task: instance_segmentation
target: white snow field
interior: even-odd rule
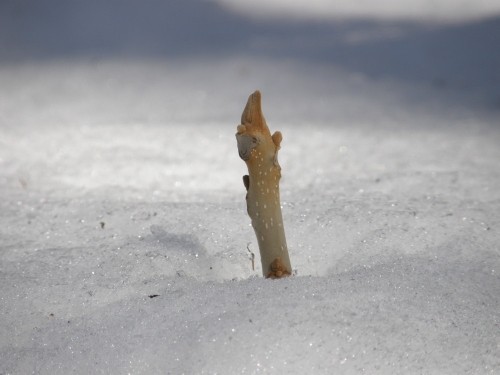
[[[329,21],[270,19],[243,15],[210,1],[140,2],[74,3],[50,0],[43,6],[38,2],[2,2],[0,12],[0,374],[500,374],[500,52],[500,18],[496,15],[465,20],[451,24],[349,18]],[[248,95],[257,88],[262,92],[264,113],[271,131],[281,130],[284,137],[280,154],[282,207],[294,276],[280,281],[262,278],[257,246],[246,210],[242,177],[247,168],[238,156],[234,134]],[[253,270],[247,247],[258,256]]]

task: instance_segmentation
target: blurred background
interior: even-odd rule
[[[373,153],[372,147],[388,136],[372,129],[409,134],[417,130],[467,129],[466,137],[499,124],[500,96],[500,2],[493,0],[419,0],[366,2],[361,0],[315,1],[144,0],[76,1],[56,0],[0,1],[0,126],[3,132],[3,165],[17,187],[17,176],[37,182],[37,186],[67,185],[79,187],[126,186],[154,192],[169,190],[182,196],[187,188],[233,191],[239,199],[240,180],[233,178],[246,170],[235,154],[234,132],[248,95],[258,88],[263,94],[264,112],[272,129],[284,130],[287,152],[282,155],[283,165],[298,159],[297,180],[306,185],[344,173],[347,181],[367,167],[366,158],[351,167],[335,162],[335,173],[313,174],[310,180],[304,178],[310,170],[332,171],[330,166],[318,167],[318,158],[303,158],[304,140],[296,126],[319,126],[318,134],[309,133],[310,147],[314,151],[325,138],[324,149],[340,141],[338,136],[360,142],[369,130],[375,139],[367,139],[362,151]],[[228,168],[225,174],[208,174],[206,169],[219,164]],[[335,129],[331,136],[325,137],[324,129]],[[342,135],[340,129],[351,129]]]
[[[354,74],[357,80],[396,82],[402,85],[430,86],[437,90],[468,92],[468,100],[492,108],[500,108],[500,3],[494,0],[419,0],[366,2],[361,0],[347,1],[258,0],[250,2],[239,0],[147,0],[143,1],[123,0],[72,2],[61,0],[5,0],[0,3],[0,68],[57,64],[62,79],[66,66],[78,64],[91,64],[95,67],[110,61],[128,64],[128,68],[114,75],[104,74],[93,78],[113,86],[113,80],[121,79],[124,86],[135,78],[144,81],[146,93],[155,86],[156,79],[149,77],[150,66],[128,70],[133,63],[170,64],[168,71],[175,75],[165,82],[180,88],[190,86],[189,94],[195,99],[210,94],[225,97],[224,88],[240,85],[245,93],[259,85],[277,86],[288,91],[297,89],[296,85],[286,83],[290,75],[318,76],[318,69],[340,69],[344,75]],[[258,61],[267,63],[259,68],[265,78],[252,77],[247,87],[244,78],[235,83],[235,78],[251,74]],[[319,100],[325,92],[308,92]],[[167,73],[160,70],[155,73],[161,81]],[[307,91],[307,83],[301,82],[297,85]],[[286,71],[292,64],[296,69],[291,73]],[[211,85],[217,85],[217,93],[211,90]],[[316,85],[325,81],[322,75]],[[218,99],[217,104],[223,104],[226,100]],[[18,87],[22,82],[9,83]],[[148,110],[159,109],[154,105]],[[74,85],[64,89],[71,91]]]

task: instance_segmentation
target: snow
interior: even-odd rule
[[[110,6],[87,5],[76,9],[55,0],[40,13],[7,2],[0,5],[0,28],[0,200],[0,374],[257,374],[358,374],[500,374],[500,147],[498,18],[429,26],[399,21],[279,21],[236,15],[213,2],[178,1],[169,6],[150,2],[151,10],[139,9],[151,18],[125,39],[118,38],[125,30],[118,20],[114,31],[108,30]],[[247,169],[238,156],[234,134],[248,95],[257,88],[263,92],[263,110],[272,131],[280,130],[284,137],[280,153],[282,210],[295,277],[270,281],[262,278],[256,240],[246,212],[242,176]],[[81,33],[51,15],[54,9],[96,34]],[[180,36],[193,15],[205,14],[187,35],[188,45]],[[138,10],[133,2],[115,9],[119,19]],[[164,15],[178,33],[174,37],[152,13]],[[206,44],[208,35],[233,35]],[[247,245],[257,256],[253,271]],[[106,36],[100,45],[94,38],[101,33]],[[25,33],[29,24],[37,37]],[[83,21],[94,14],[93,25]]]
[[[380,0],[375,3],[360,0],[348,1],[311,0],[307,1],[301,0],[256,0],[250,3],[242,0],[214,0],[236,12],[261,17],[271,17],[276,18],[287,17],[319,19],[372,18],[383,20],[400,19],[430,22],[452,22],[483,18],[500,11],[500,4],[492,0],[407,0],[403,1],[393,0]]]

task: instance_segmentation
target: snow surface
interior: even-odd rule
[[[288,17],[323,19],[362,18],[374,18],[384,20],[396,19],[417,20],[427,22],[441,21],[452,22],[488,17],[493,13],[500,11],[500,2],[493,0],[380,0],[374,2],[359,0],[348,1],[314,0],[254,0],[250,2],[242,0],[213,0],[237,12],[262,17],[271,17],[275,18]]]
[[[71,6],[52,0],[43,9],[4,2],[0,7],[0,196],[0,374],[284,374],[500,374],[500,88],[498,39],[500,28],[498,17],[464,24],[424,26],[402,22],[350,21],[326,23],[245,19],[209,2],[175,1],[168,6],[151,1],[149,11],[126,1],[116,11],[118,21],[109,25],[109,9],[94,2]],[[247,248],[259,255],[246,210],[241,176],[247,171],[238,156],[234,134],[248,95],[257,87],[262,91],[264,112],[271,130],[281,130],[284,136],[280,154],[282,207],[295,277],[274,281],[262,279],[259,259],[253,271]],[[125,25],[143,26],[121,40]],[[150,16],[149,22],[133,19],[135,14]],[[68,18],[85,29],[71,28]]]

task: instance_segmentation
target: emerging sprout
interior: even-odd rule
[[[291,275],[292,271],[286,241],[280,203],[279,182],[281,175],[281,170],[277,157],[283,135],[278,131],[271,135],[261,110],[261,95],[259,91],[255,91],[248,99],[247,103],[242,115],[241,123],[237,128],[236,136],[239,155],[246,163],[249,174],[242,177],[247,193],[246,198],[247,208],[257,239],[260,251],[263,275],[267,278],[279,278]]]

